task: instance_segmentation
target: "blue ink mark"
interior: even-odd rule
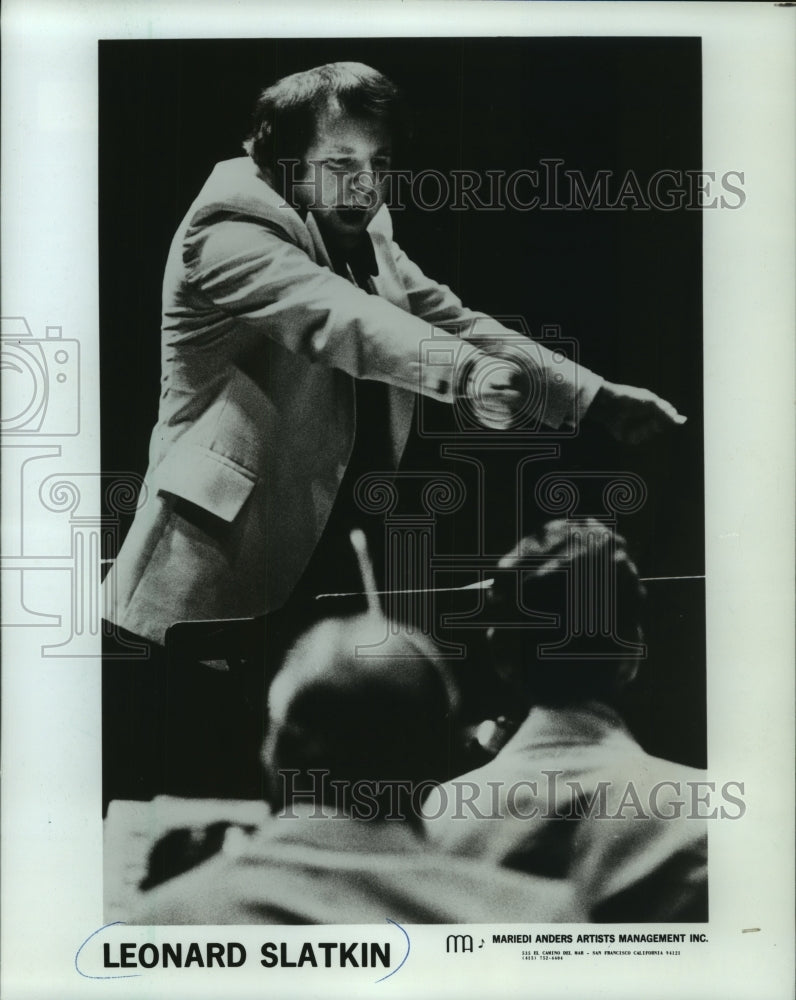
[[[400,964],[396,968],[386,975],[375,981],[377,984],[389,978],[400,970],[408,958],[411,948],[409,935],[401,925],[389,918],[386,918],[387,921],[397,927],[405,936],[407,945],[406,952]]]
[[[93,979],[110,979],[133,978],[139,977],[141,973],[136,973],[112,975],[92,975],[84,972],[79,968],[78,960],[81,952],[88,942],[98,934],[109,927],[126,923],[122,921],[115,921],[101,927],[88,936],[80,946],[76,953],[74,962],[76,971],[83,977]]]

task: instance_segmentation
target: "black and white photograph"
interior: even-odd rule
[[[707,920],[707,831],[704,817],[705,679],[702,435],[701,259],[700,64],[699,39],[443,39],[100,43],[100,320],[103,470],[147,468],[137,509],[106,579],[107,653],[103,674],[103,782],[110,850],[130,822],[138,845],[162,794],[171,796],[171,826],[152,844],[132,912],[148,923],[438,922]],[[195,799],[266,799],[271,817],[241,839],[234,812],[197,826]],[[717,179],[715,197],[736,208],[745,196],[737,175]],[[522,875],[504,887],[484,861]],[[108,888],[116,865],[130,871],[129,858],[107,857]]]
[[[267,988],[298,996],[404,985],[411,995],[492,996],[497,972],[545,997],[603,976],[620,994],[660,980],[663,998],[726,972],[729,952],[740,970],[771,959],[771,996],[783,996],[787,894],[758,845],[762,808],[788,767],[786,648],[764,645],[787,615],[788,584],[775,599],[744,585],[787,540],[780,441],[758,454],[758,416],[781,413],[761,384],[777,364],[746,349],[722,298],[772,326],[771,350],[783,358],[784,315],[760,305],[766,286],[724,288],[741,261],[771,273],[773,304],[793,229],[764,238],[754,158],[720,157],[716,41],[702,23],[639,15],[577,31],[563,4],[561,28],[551,31],[555,5],[446,4],[407,35],[387,16],[373,32],[344,19],[318,33],[297,17],[190,29],[167,17],[153,29],[95,31],[85,92],[94,90],[93,172],[68,197],[91,251],[72,263],[91,279],[89,332],[3,293],[3,464],[16,489],[4,491],[3,627],[41,660],[36,687],[4,659],[4,690],[17,706],[39,690],[84,763],[62,784],[71,749],[45,764],[29,750],[31,787],[58,787],[71,819],[59,837],[87,859],[79,931],[61,949],[75,976],[64,996],[104,979],[123,995],[250,995]],[[37,88],[39,126],[63,138],[86,123],[57,112],[82,83]],[[780,857],[789,823],[784,800],[771,811],[772,850]],[[519,6],[545,14],[544,31],[520,20]],[[4,732],[4,759],[32,704]],[[27,801],[15,767],[5,801]],[[744,224],[757,243],[724,236]],[[74,662],[77,682],[58,699]]]

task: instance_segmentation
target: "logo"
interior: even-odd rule
[[[498,316],[493,319],[477,317],[464,329],[441,330],[456,333],[459,341],[443,340],[438,331],[420,345],[420,367],[426,382],[443,392],[452,387],[455,433],[505,443],[507,433],[514,441],[536,439],[542,434],[556,438],[577,436],[577,422],[571,400],[576,394],[578,347],[577,341],[562,338],[560,325],[542,326],[540,338],[532,339],[530,327],[522,316]],[[424,438],[451,438],[451,428],[446,418],[440,423],[439,409],[421,392],[418,398],[417,429]],[[551,403],[554,408],[563,406],[567,413],[555,430],[544,426],[543,419]],[[466,345],[480,349],[475,354],[464,349]]]
[[[455,952],[453,953],[464,952],[473,952],[473,939],[471,934],[450,934],[446,940],[446,953]]]
[[[76,435],[79,430],[79,345],[76,340],[63,338],[61,327],[47,326],[45,339],[36,339],[24,317],[3,317],[0,321],[0,345],[3,386],[2,414],[0,425],[3,434],[23,435],[64,436]]]

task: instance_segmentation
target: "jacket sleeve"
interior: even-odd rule
[[[542,422],[555,429],[565,424],[574,425],[582,418],[604,380],[590,370],[571,361],[562,354],[505,327],[497,320],[483,313],[467,309],[450,288],[429,278],[407,256],[397,244],[392,242],[393,255],[407,295],[412,313],[432,324],[439,325],[489,352],[502,345],[510,344],[515,350],[522,349],[533,378],[542,393]]]
[[[341,369],[356,378],[381,381],[451,402],[455,369],[465,354],[481,353],[450,333],[432,327],[426,319],[416,316],[377,296],[366,293],[311,259],[310,255],[293,242],[277,221],[222,213],[187,230],[183,245],[183,260],[189,287],[213,308],[249,328],[259,330],[293,352],[304,354],[310,360]],[[431,337],[436,347],[449,347],[449,362],[429,366],[421,363]]]

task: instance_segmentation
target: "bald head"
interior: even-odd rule
[[[326,620],[313,627],[297,641],[273,683],[269,695],[269,734],[263,753],[264,764],[272,779],[280,770],[293,769],[306,773],[314,769],[327,771],[330,781],[408,782],[413,786],[428,780],[441,780],[447,772],[453,712],[453,690],[432,646],[423,637],[389,631],[385,620],[370,615],[355,618]]]

